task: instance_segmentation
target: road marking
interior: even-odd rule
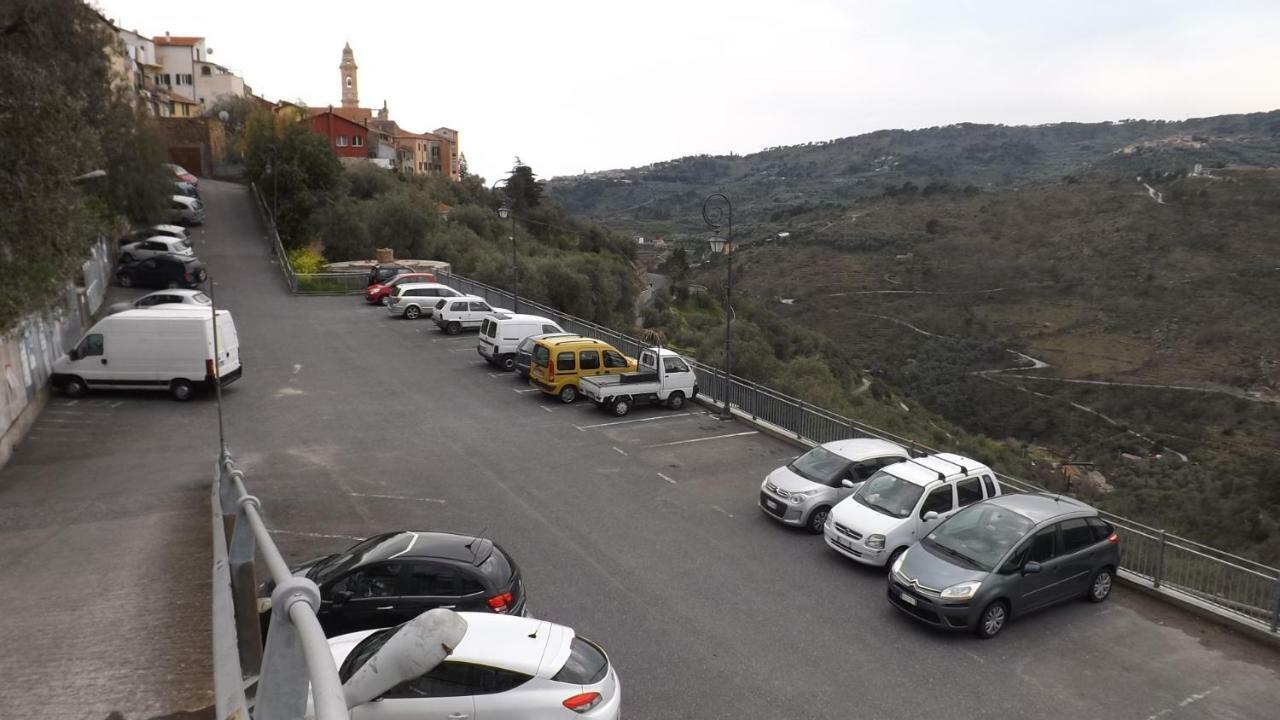
[[[553,413],[555,411],[549,406],[544,405],[540,407],[545,411],[549,413]]]
[[[74,406],[79,403],[79,400],[70,400],[70,401],[63,403],[66,407]]]
[[[692,413],[685,414],[663,415],[651,417],[600,423],[583,426],[575,426],[578,430],[586,432],[586,430],[617,425],[672,419],[677,419],[687,415],[692,416]]]
[[[624,456],[628,455],[626,452],[619,448],[613,445],[612,449],[620,454]]]
[[[356,536],[337,534],[314,533],[293,531],[274,529],[268,531],[273,534],[280,534],[300,536],[304,537],[323,538],[335,538],[355,540],[361,540],[366,539]]]
[[[472,352],[475,350],[472,348],[451,348],[447,351],[452,352]],[[483,360],[479,362],[484,362]]]
[[[302,368],[302,364],[295,363],[293,366],[293,374],[298,374]]]
[[[441,504],[446,504],[446,500],[440,499],[414,497],[397,495],[381,494],[371,494],[352,492],[350,496],[382,499],[409,500]]]
[[[110,403],[110,407],[115,408],[119,407],[125,403],[122,401],[118,401],[116,402]]]
[[[758,431],[753,431],[727,434],[707,437],[690,439],[644,446],[646,449],[651,448],[664,447],[692,443],[737,437],[758,434]]]
[[[296,396],[305,394],[305,391],[295,388],[289,387],[285,387],[275,391],[274,397],[279,398],[287,396]]]
[[[1185,708],[1190,705],[1203,699],[1220,690],[1220,686],[1214,686],[1200,693],[1195,693],[1186,697],[1175,706],[1166,708],[1148,716],[1146,720],[1156,720],[1172,713],[1177,710]]]
[[[664,480],[671,484],[677,484],[675,480],[660,472],[658,472],[657,475]]]
[[[463,337],[451,337],[447,338],[436,338],[431,340],[432,343],[451,342],[457,342],[462,341],[473,340],[473,338]]]
[[[538,390],[535,388],[527,388],[523,389],[519,388],[512,388],[512,391],[518,394],[530,393],[531,392],[535,392]]]
[[[730,518],[734,518],[734,515],[728,512],[716,505],[711,505],[712,509],[720,513],[725,515]]]
[[[499,378],[504,377],[508,375],[508,373],[502,373],[488,372],[487,375],[492,378]]]

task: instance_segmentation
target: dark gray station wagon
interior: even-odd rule
[[[1066,497],[1033,493],[1005,495],[975,504],[954,515],[902,555],[891,569],[887,593],[889,601],[903,612],[938,628],[975,631],[980,637],[989,638],[1000,632],[1011,618],[1075,597],[1101,603],[1110,595],[1119,558],[1118,536],[1091,506]]]

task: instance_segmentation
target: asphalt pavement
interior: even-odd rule
[[[622,679],[625,716],[632,718],[1272,718],[1280,704],[1280,654],[1121,587],[1106,604],[1070,603],[1015,622],[991,642],[922,628],[887,605],[883,573],[853,565],[826,548],[820,538],[777,525],[755,507],[763,475],[800,451],[737,421],[722,422],[695,404],[678,413],[644,408],[618,420],[585,403],[569,406],[547,399],[480,361],[473,336],[447,337],[428,321],[394,319],[356,297],[296,297],[287,293],[245,188],[206,180],[201,185],[211,217],[196,248],[209,266],[218,303],[232,311],[239,331],[244,375],[223,397],[227,441],[285,556],[293,561],[334,552],[367,535],[397,529],[454,531],[487,535],[521,564],[533,614],[574,627],[606,648]],[[217,445],[213,402],[206,397],[185,405],[158,396],[92,395],[75,406],[56,398],[0,479],[0,638],[11,651],[0,656],[0,717],[105,717],[112,709],[134,719],[208,706],[208,484]],[[65,432],[52,421],[79,408],[83,429]]]

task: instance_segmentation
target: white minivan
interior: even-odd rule
[[[966,506],[1002,494],[1002,489],[991,469],[977,461],[950,453],[939,453],[886,466],[866,480],[849,496],[832,509],[823,530],[826,544],[841,555],[868,565],[890,566],[903,551],[938,527],[945,519]]]
[[[206,309],[158,308],[127,310],[104,318],[95,324],[66,356],[55,361],[51,383],[69,397],[81,397],[88,389],[117,388],[166,390],[177,400],[190,401],[197,387],[211,387],[217,378],[225,385],[239,378],[242,372],[237,333],[231,314],[225,310],[217,310],[217,370],[215,374],[214,329],[212,312]]]
[[[494,312],[484,317],[481,323],[477,351],[486,361],[507,371],[515,369],[517,349],[524,339],[533,335],[548,333],[564,333],[563,329],[554,321],[542,316],[501,312]]]

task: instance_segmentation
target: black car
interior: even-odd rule
[[[116,272],[117,280],[122,287],[142,287],[165,288],[177,287],[192,288],[196,287],[207,278],[207,273],[202,262],[193,257],[170,254],[163,254],[144,259],[121,263]]]
[[[445,607],[459,611],[490,612],[519,615],[525,614],[526,598],[519,569],[507,553],[489,539],[450,533],[401,531],[379,535],[365,540],[343,552],[313,560],[291,569],[294,574],[309,578],[320,587],[321,605],[317,616],[327,636],[400,624],[432,608]],[[264,632],[269,620],[270,602],[260,602]],[[273,586],[270,582],[262,588],[268,595]]]
[[[367,280],[366,287],[376,284],[382,284],[398,275],[413,272],[415,271],[411,268],[395,264],[382,263],[374,265],[370,271]]]

